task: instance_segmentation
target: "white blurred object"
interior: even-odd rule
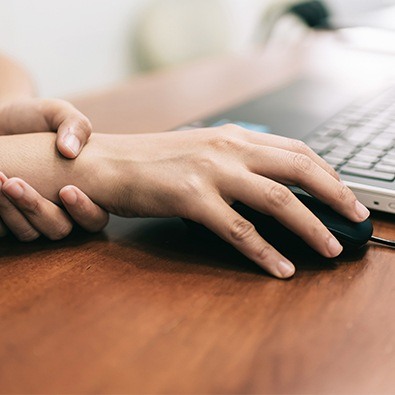
[[[136,37],[140,63],[146,68],[161,67],[182,62],[186,60],[195,58],[226,50],[230,45],[231,25],[227,14],[220,1],[212,0],[168,0],[156,2],[148,9],[140,22]]]
[[[4,0],[0,0],[0,51],[12,56],[25,66],[33,75],[41,95],[48,96],[65,96],[110,86],[128,77],[136,68],[133,61],[130,33],[137,20],[140,13],[147,5],[149,0]]]
[[[361,13],[357,13],[353,15],[346,15],[334,16],[332,23],[333,26],[338,28],[338,37],[344,41],[349,46],[354,49],[377,52],[395,55],[395,6],[382,7]],[[389,4],[395,4],[394,0],[385,2]]]
[[[340,29],[339,32],[340,38],[353,48],[363,50],[391,54],[395,55],[395,31],[366,27],[354,27],[352,28],[348,28]]]
[[[169,66],[194,59],[224,52],[241,50],[252,43],[252,36],[255,28],[260,19],[262,11],[270,0],[181,0],[157,0],[147,9],[139,24],[136,35],[139,63],[143,69],[148,69]]]
[[[393,0],[324,0],[333,15],[343,18],[343,17],[349,19],[356,15],[371,12],[387,6],[394,5],[395,1]]]
[[[362,13],[358,7],[354,12],[344,13],[337,13],[335,8],[333,11],[333,18],[331,18],[331,22],[334,27],[349,27],[353,26],[358,27],[370,27],[391,30],[395,30],[395,5],[390,6],[380,7],[363,12]],[[391,3],[395,4],[395,0]]]

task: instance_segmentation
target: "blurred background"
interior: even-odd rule
[[[242,51],[266,40],[273,27],[273,20],[277,20],[285,8],[297,4],[298,0],[33,0],[0,0],[0,52],[10,55],[24,65],[33,75],[40,95],[63,97],[108,87],[137,73],[174,66],[195,59],[231,51]],[[338,23],[351,24],[356,15],[369,15],[384,6],[394,5],[395,0],[327,0],[326,5],[331,14],[336,16]],[[377,19],[387,28],[391,28],[395,21],[395,13],[384,12]],[[288,22],[282,30],[285,35],[292,36],[291,29],[303,35],[304,28]]]

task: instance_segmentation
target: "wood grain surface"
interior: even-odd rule
[[[0,393],[108,393],[171,394],[175,393],[366,394],[389,394],[395,392],[395,252],[390,248],[373,245],[334,260],[325,260],[314,254],[296,253],[292,255],[298,269],[294,278],[288,281],[277,280],[267,275],[229,246],[197,239],[180,219],[124,219],[112,217],[108,228],[100,234],[90,235],[78,230],[65,240],[58,242],[42,240],[29,244],[22,244],[10,238],[0,241]],[[318,61],[314,54],[341,51],[325,37],[312,38],[311,46],[282,52],[267,50],[209,60],[136,78],[110,90],[75,99],[75,103],[89,115],[98,131],[138,132],[161,131],[214,112],[283,83]],[[374,213],[375,234],[395,238],[394,216]]]

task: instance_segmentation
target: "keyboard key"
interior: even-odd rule
[[[381,149],[388,149],[392,148],[393,144],[393,140],[391,139],[380,138],[376,138],[372,140],[367,147],[373,147]]]
[[[347,162],[347,166],[354,167],[361,169],[369,169],[374,166],[374,162],[368,161],[360,161],[353,159]]]
[[[351,159],[362,162],[374,162],[378,161],[381,156],[381,155],[377,153],[375,154],[366,154],[359,152]]]
[[[362,155],[379,157],[385,154],[383,150],[376,147],[366,146],[365,145],[358,153],[358,155]]]
[[[386,173],[395,174],[395,166],[393,166],[381,163],[379,163],[373,168],[377,171]]]
[[[383,164],[395,166],[395,160],[387,157],[385,156],[381,159],[380,163],[384,163]]]
[[[360,100],[347,107],[323,125],[307,142],[315,152],[322,156],[328,163],[344,172],[358,176],[366,176],[372,178],[392,181],[392,169],[395,165],[395,87],[371,97]]]
[[[386,154],[383,158],[387,159],[388,160],[395,161],[395,154],[394,152],[390,152]]]
[[[355,145],[361,145],[366,142],[371,138],[371,134],[365,133],[361,133],[359,128],[352,128],[352,129],[348,131],[342,135],[342,138],[348,142],[350,142]]]
[[[387,131],[387,130],[385,131],[381,133],[380,133],[378,137],[383,138],[385,138],[389,140],[394,141],[395,139],[395,132]]]
[[[333,144],[332,140],[327,140],[321,141],[318,140],[314,141],[308,141],[307,143],[310,147],[312,149],[317,153],[321,153],[326,151],[330,149],[333,145]]]
[[[335,137],[342,133],[343,130],[339,130],[338,128],[334,128],[326,127],[324,128],[319,130],[315,132],[315,136],[322,137]]]
[[[351,167],[346,165],[341,168],[340,172],[343,174],[351,175],[355,176],[368,178],[386,181],[393,181],[395,178],[395,174],[393,174],[372,170],[359,169],[354,167]]]
[[[356,151],[356,147],[352,146],[351,146],[340,145],[336,146],[327,154],[334,155],[345,158],[349,157],[351,155]]]
[[[340,158],[329,155],[324,155],[322,158],[328,163],[333,166],[338,166],[344,163],[345,161],[345,159],[344,158]]]

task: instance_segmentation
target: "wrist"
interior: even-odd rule
[[[92,134],[87,144],[83,149],[78,158],[70,161],[75,163],[74,170],[69,183],[77,186],[89,196],[95,203],[112,212],[118,212],[122,192],[126,184],[123,180],[132,178],[135,171],[132,160],[130,160],[130,142],[131,136],[100,134]]]

